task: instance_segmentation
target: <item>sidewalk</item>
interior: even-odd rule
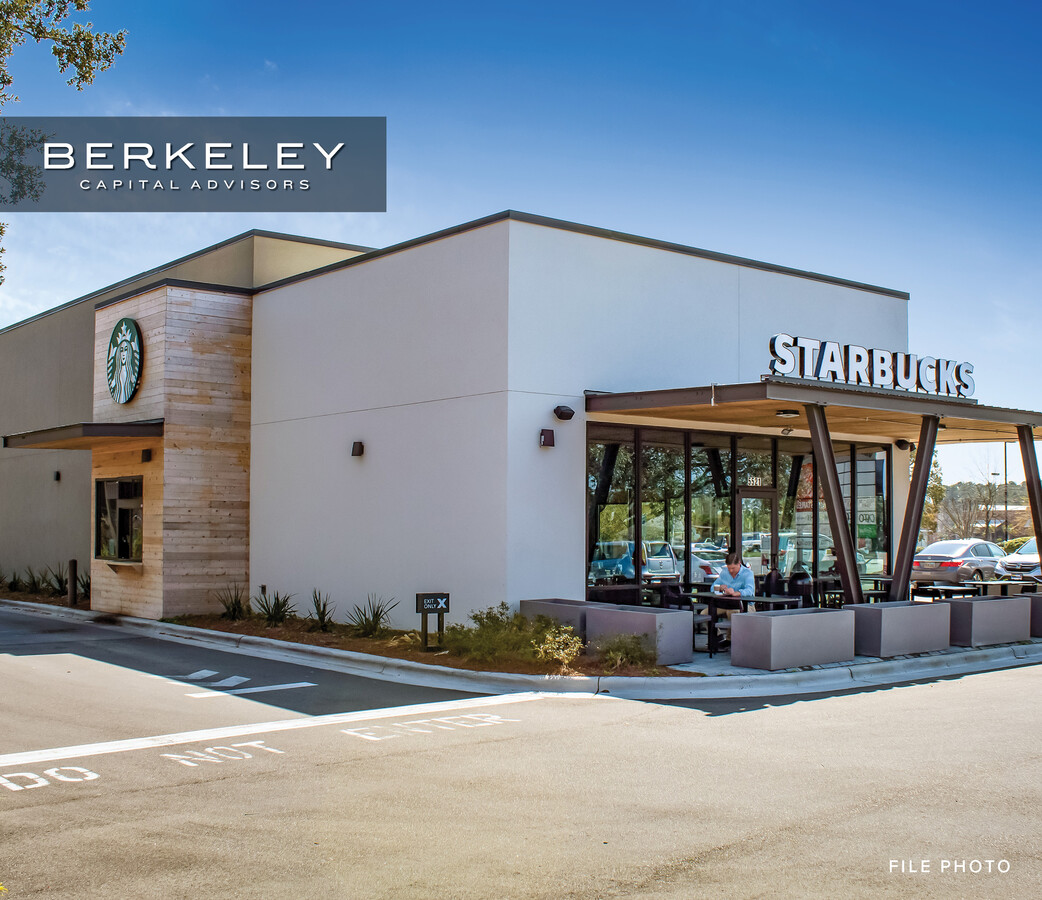
[[[488,694],[536,691],[610,694],[621,698],[649,700],[717,699],[822,693],[951,677],[1042,663],[1042,639],[982,648],[958,648],[890,659],[858,657],[852,662],[770,672],[731,666],[728,655],[696,654],[693,662],[670,667],[693,675],[689,677],[548,676],[470,671],[249,636],[243,636],[124,616],[114,618],[111,614],[26,602],[0,599],[0,608],[23,613],[134,631],[149,637],[342,672],[378,680]]]

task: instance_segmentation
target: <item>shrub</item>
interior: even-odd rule
[[[264,617],[266,626],[270,628],[283,624],[287,618],[296,612],[290,601],[294,595],[289,593],[283,595],[276,591],[269,595],[263,592],[253,599],[253,603],[260,614]]]
[[[656,656],[644,635],[620,634],[605,639],[597,643],[595,650],[609,671],[618,671],[623,668],[634,667],[648,669],[656,664]]]
[[[364,606],[355,606],[354,610],[348,615],[348,626],[357,637],[376,637],[388,630],[391,612],[399,603],[393,598],[389,601],[370,593]]]
[[[541,643],[548,630],[554,626],[553,621],[545,617],[539,617],[532,623],[519,612],[512,612],[504,601],[497,606],[473,612],[469,618],[473,624],[469,626],[458,624],[447,626],[445,633],[445,646],[450,652],[478,661],[506,658],[532,660],[536,659],[536,644]]]
[[[91,577],[89,571],[78,575],[77,581],[79,593],[85,598],[89,598],[91,589]]]
[[[1030,538],[1028,535],[1023,537],[1013,538],[1007,541],[1000,543],[1000,547],[1008,554],[1012,554],[1026,543]]]
[[[3,587],[7,585],[7,575],[5,571],[1,565],[0,568],[0,587]]]
[[[574,634],[572,626],[561,625],[553,621],[546,629],[540,638],[534,638],[532,642],[538,658],[544,660],[557,661],[563,669],[567,669],[584,648],[583,642],[579,636]]]
[[[8,589],[12,592],[20,592],[24,590],[24,584],[17,572],[12,572],[8,582]]]
[[[312,595],[312,610],[308,614],[308,618],[313,620],[313,628],[323,632],[328,632],[332,626],[333,620],[334,606],[330,602],[328,593],[324,595],[319,591],[313,588]]]
[[[46,571],[46,577],[49,582],[52,593],[56,596],[63,596],[67,594],[69,585],[68,572],[67,567],[60,562],[56,568],[48,567]]]
[[[24,582],[24,589],[27,593],[36,594],[41,592],[43,579],[41,573],[36,572],[32,567],[27,566],[25,570],[26,574]]]
[[[230,586],[222,587],[215,592],[215,596],[223,608],[222,617],[234,621],[248,618],[252,611],[251,603],[244,586],[234,581]]]

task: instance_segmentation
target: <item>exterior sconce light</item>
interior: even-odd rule
[[[351,454],[352,457],[362,457],[364,453],[364,443],[361,441],[355,441],[352,443]]]
[[[555,445],[554,429],[541,429],[539,439],[539,447],[554,447]]]
[[[911,449],[912,445],[908,440],[904,439],[899,439],[894,442],[896,448],[902,450],[902,451]]]
[[[797,410],[789,409],[781,409],[776,411],[776,416],[780,418],[799,418],[799,413]]]
[[[56,481],[57,482],[61,480],[61,472],[59,471],[55,471],[54,474],[54,481]]]
[[[141,463],[147,463],[152,461],[152,449],[143,449],[141,452]]]
[[[574,415],[574,410],[566,405],[559,405],[554,408],[553,413],[558,420],[565,421],[571,420]]]

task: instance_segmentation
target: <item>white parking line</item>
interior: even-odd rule
[[[275,685],[241,688],[224,691],[211,691],[191,693],[184,695],[191,698],[204,698],[231,695],[249,694],[293,689],[316,686],[315,683],[304,682]]]
[[[30,751],[0,755],[0,769],[37,763],[82,758],[152,748],[315,727],[398,717],[513,704],[554,697],[609,700],[614,698],[585,693],[558,694],[554,693],[524,692],[523,693],[449,701],[292,719],[153,736],[141,738]]]

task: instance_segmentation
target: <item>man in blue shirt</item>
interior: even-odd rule
[[[749,568],[742,565],[740,555],[736,553],[730,553],[726,558],[724,567],[711,587],[712,591],[731,597],[752,597],[755,592],[755,586],[753,574]]]

